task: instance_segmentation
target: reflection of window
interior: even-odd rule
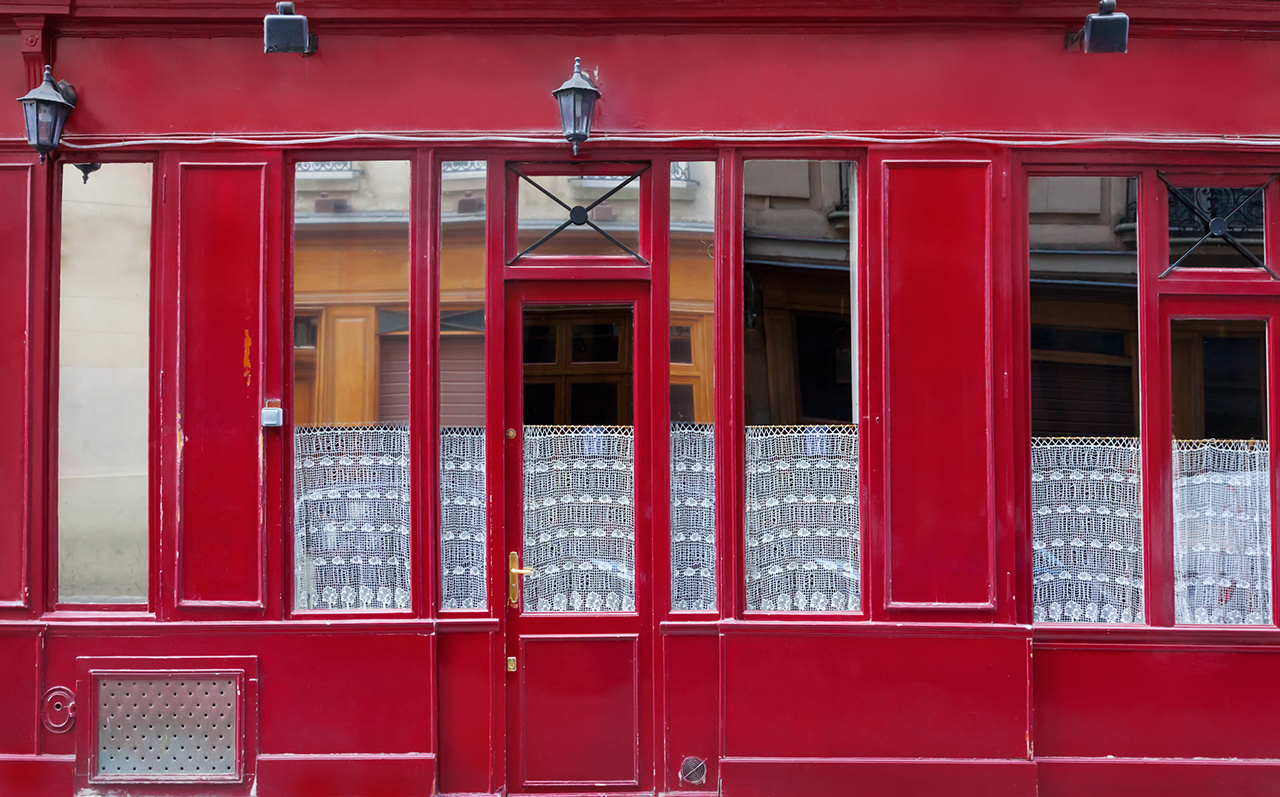
[[[632,366],[631,316],[628,310],[608,309],[589,311],[575,308],[571,310],[527,310],[524,319],[524,416],[526,424],[595,424],[610,425],[631,423]]]

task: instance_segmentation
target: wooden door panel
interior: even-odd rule
[[[520,699],[523,721],[519,729],[523,759],[522,779],[525,786],[639,786],[640,712],[639,636],[635,635],[567,636],[526,636],[520,640]]]

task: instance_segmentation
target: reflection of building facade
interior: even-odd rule
[[[1270,793],[1280,767],[1272,672],[1280,662],[1280,611],[1274,599],[1275,477],[1280,171],[1268,32],[1280,25],[1274,3],[1122,0],[1135,25],[1126,56],[1077,53],[1072,37],[1091,8],[1056,0],[977,10],[963,3],[905,0],[888,7],[693,1],[662,9],[542,3],[299,3],[320,43],[312,56],[262,54],[260,8],[238,3],[51,1],[0,9],[0,79],[18,97],[48,62],[81,93],[60,150],[43,166],[21,138],[15,110],[0,138],[0,374],[0,511],[0,795],[252,795],[585,794],[703,795]],[[552,97],[576,57],[602,93],[592,137],[573,150],[556,129]]]

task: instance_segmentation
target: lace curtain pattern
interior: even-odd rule
[[[1175,607],[1177,623],[1222,624],[1271,624],[1270,479],[1268,442],[1256,440],[1175,440],[1173,456]]]
[[[534,572],[524,578],[524,610],[540,612],[635,611],[635,584],[634,451],[632,426],[524,426],[523,492],[524,496],[524,567]]]
[[[671,609],[679,611],[703,611],[716,609],[714,424],[673,423],[671,429]]]
[[[854,425],[809,425],[805,426],[747,426],[746,431],[746,475],[745,552],[747,609],[770,611],[858,611],[860,607],[860,542],[858,464],[858,428]]]
[[[371,426],[297,428],[294,433],[295,449],[294,478],[295,500],[295,606],[300,609],[351,610],[409,609],[411,597],[409,454],[409,433],[406,427],[379,425]]]
[[[486,588],[486,504],[485,435],[483,427],[442,427],[440,434],[441,549],[441,574],[442,608],[449,610],[483,609],[487,607]]]
[[[1143,545],[1141,500],[1140,447],[1138,438],[1081,438],[1032,438],[1032,480],[1034,620],[1038,622],[1142,623],[1143,619]]]

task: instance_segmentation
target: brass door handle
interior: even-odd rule
[[[509,566],[509,604],[513,607],[518,607],[519,603],[519,577],[523,575],[529,575],[533,573],[533,570],[520,568],[520,564],[519,553],[510,551],[508,562]]]

